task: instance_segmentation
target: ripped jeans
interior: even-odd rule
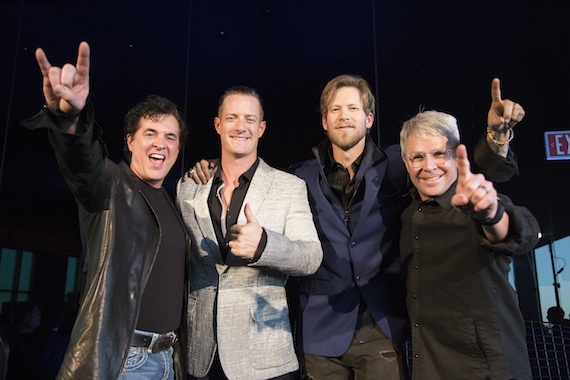
[[[304,371],[308,380],[370,380],[374,379],[391,380],[403,380],[408,379],[404,348],[402,346],[396,347],[385,335],[375,322],[370,323],[371,316],[368,311],[364,311],[364,326],[358,328],[347,351],[341,357],[327,357],[304,354]],[[358,325],[362,325],[361,320]]]

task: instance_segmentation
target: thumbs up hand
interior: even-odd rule
[[[248,203],[245,204],[244,211],[246,219],[246,224],[241,225],[235,224],[229,228],[227,235],[228,241],[228,246],[231,250],[232,254],[239,257],[250,260],[254,258],[255,253],[261,240],[263,229],[253,214]]]

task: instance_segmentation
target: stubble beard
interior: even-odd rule
[[[334,134],[328,133],[329,141],[334,145],[345,151],[347,151],[351,149],[359,143],[366,135],[366,133],[346,134],[342,133]]]

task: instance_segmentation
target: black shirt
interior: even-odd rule
[[[162,235],[157,256],[147,284],[142,295],[141,307],[137,324],[137,329],[159,333],[165,333],[176,330],[181,322],[184,297],[185,248],[186,244],[185,233],[178,217],[168,199],[168,195],[163,188],[157,189],[141,181],[140,189],[156,214]]]
[[[228,250],[228,240],[226,237],[226,233],[232,225],[236,224],[242,206],[253,176],[259,164],[259,157],[250,168],[239,177],[239,185],[233,191],[232,196],[226,211],[225,223],[222,225],[222,206],[223,198],[221,193],[223,192],[222,168],[216,171],[213,180],[213,184],[209,195],[208,202],[211,217],[221,253],[224,260],[227,258]],[[262,239],[259,245],[252,261],[257,261],[266,245],[266,241],[267,237],[265,231],[263,231]]]
[[[470,216],[459,211],[450,204],[456,188],[455,183],[443,195],[423,201],[419,197],[416,190],[412,189],[412,202],[402,215],[402,230],[400,240],[401,259],[407,270],[407,304],[411,322],[414,379],[448,378],[453,379],[497,378],[504,379],[525,379],[531,377],[525,338],[525,326],[519,307],[517,296],[509,283],[508,278],[512,256],[523,254],[533,246],[528,243],[538,230],[530,220],[528,210],[514,205],[501,195],[510,216],[510,233],[504,242],[492,244],[485,238],[481,229]]]
[[[354,198],[356,189],[359,188],[359,199],[363,199],[364,186],[364,182],[362,182],[362,186],[358,186],[356,174],[361,165],[363,158],[366,153],[366,148],[363,152],[351,165],[354,174],[354,178],[350,179],[350,174],[347,168],[335,161],[332,155],[332,148],[330,148],[328,153],[327,160],[324,166],[324,171],[326,176],[327,182],[333,193],[340,203],[345,213],[344,221],[347,228],[352,231],[354,227],[351,223],[351,219],[349,209]]]
[[[332,153],[332,147],[328,150],[327,160],[324,166],[324,170],[329,187],[342,206],[344,211],[344,222],[347,229],[352,232],[359,214],[362,201],[364,198],[364,181],[362,181],[363,176],[358,173],[363,161],[365,157],[371,158],[372,154],[372,146],[367,143],[363,152],[351,165],[354,176],[350,180],[350,174],[347,168],[334,160]],[[373,340],[384,335],[381,331],[370,312],[364,300],[361,295],[360,299],[359,314],[355,331],[355,339],[362,342]]]

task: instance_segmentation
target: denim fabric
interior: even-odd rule
[[[129,354],[122,373],[117,380],[174,380],[173,355],[173,348],[168,349],[157,353],[149,353],[146,349],[139,347],[131,346],[129,350]]]

